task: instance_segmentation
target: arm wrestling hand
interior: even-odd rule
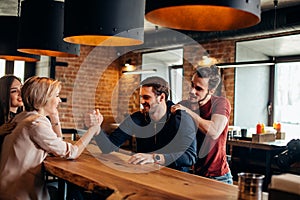
[[[98,109],[97,109],[91,114],[89,114],[89,123],[91,129],[92,127],[95,131],[95,135],[98,135],[99,134],[101,125],[103,121],[103,117],[101,113],[100,113]]]
[[[100,131],[101,125],[103,121],[103,117],[101,113],[100,114],[99,109],[97,109],[85,114],[84,121],[84,125],[90,129],[93,129],[93,132],[95,132],[95,135],[98,135]]]
[[[100,114],[99,109],[95,109],[97,110],[94,110],[90,112],[85,114],[84,123],[86,127],[89,127],[97,125],[101,125],[103,121],[103,117],[101,113]]]

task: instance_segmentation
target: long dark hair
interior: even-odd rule
[[[11,99],[10,98],[10,89],[12,84],[14,80],[17,80],[21,82],[21,79],[13,75],[6,75],[0,78],[0,125],[1,125],[7,122],[11,119],[10,114]],[[24,109],[21,107],[19,107],[17,111],[18,114],[20,112]]]

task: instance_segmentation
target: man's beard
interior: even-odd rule
[[[146,103],[147,104],[142,104],[143,108],[143,110],[142,108],[143,113],[149,113],[150,107],[150,105]]]
[[[155,106],[159,104],[158,103],[154,104],[153,103],[151,107],[148,103],[146,103],[141,105],[143,105],[143,111],[144,113],[148,113],[150,115],[155,113],[156,111],[155,107],[157,107]]]
[[[196,99],[197,97],[193,95],[190,95],[190,103],[193,104],[199,104],[200,106],[200,103],[206,99],[209,94],[209,90],[208,90],[205,96],[201,99],[197,101],[193,101],[192,99]]]

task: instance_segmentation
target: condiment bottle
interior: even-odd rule
[[[261,123],[257,123],[256,128],[256,132],[257,134],[261,134],[262,132],[262,128]]]
[[[282,131],[281,130],[281,126],[280,122],[276,122],[273,124],[273,128],[278,132]]]
[[[276,131],[277,129],[277,123],[275,121],[273,124],[273,127]]]
[[[277,129],[276,127],[277,132],[281,132],[281,123],[279,122],[277,122]]]
[[[263,123],[261,123],[261,133],[265,133],[265,124]]]

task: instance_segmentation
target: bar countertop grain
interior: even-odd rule
[[[139,165],[127,164],[129,156],[118,152],[114,152],[109,154],[102,154],[97,146],[90,144],[82,155],[77,160],[68,160],[57,157],[48,157],[43,163],[46,171],[62,179],[82,187],[88,190],[97,191],[112,190],[113,192],[108,199],[166,199],[178,200],[187,199],[218,199],[227,200],[238,199],[238,190],[237,186],[227,184],[206,178],[182,172],[165,167],[160,166],[156,164]]]

